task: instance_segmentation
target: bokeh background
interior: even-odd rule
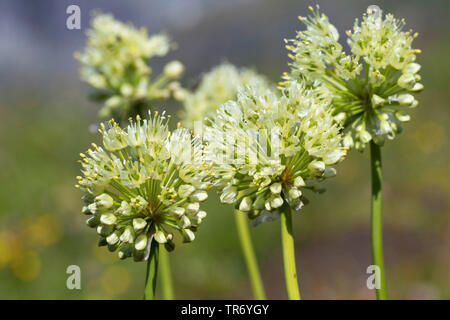
[[[308,5],[318,4],[343,34],[370,4],[377,4],[384,10],[406,19],[408,26],[421,34],[414,44],[424,52],[418,57],[425,90],[419,96],[419,104],[403,133],[383,148],[385,257],[390,298],[399,299],[450,299],[450,210],[449,121],[450,29],[448,1],[355,1],[185,0],[156,1],[82,0],[35,1],[3,0],[0,7],[0,299],[141,299],[146,264],[119,260],[105,249],[96,247],[97,235],[85,225],[81,213],[81,193],[74,188],[75,176],[79,174],[78,154],[99,138],[88,129],[97,122],[99,106],[86,100],[91,88],[79,80],[77,64],[72,53],[83,48],[91,10],[96,9],[113,13],[118,19],[147,27],[150,33],[166,30],[178,43],[180,48],[163,59],[152,59],[154,69],[162,68],[160,63],[174,59],[182,60],[187,70],[182,83],[187,86],[197,81],[200,74],[225,59],[239,66],[252,66],[275,81],[287,67],[287,55],[282,39],[293,37],[295,31],[302,27],[296,16],[306,14]],[[374,292],[366,288],[366,267],[371,264],[369,222],[369,204],[370,188],[368,154],[352,151],[338,169],[338,176],[326,182],[327,192],[322,195],[310,195],[310,204],[294,217],[298,271],[300,275],[302,297],[308,299],[374,299]],[[252,298],[230,208],[219,203],[213,194],[207,204],[208,217],[199,229],[196,241],[189,245],[180,245],[170,254],[177,298],[208,299]],[[252,231],[269,299],[285,299],[278,221],[254,227]],[[82,30],[66,30],[66,7],[71,4],[80,5],[82,15]],[[82,273],[82,290],[68,290],[66,268],[73,264],[80,266]],[[160,107],[176,115],[181,106],[174,102]]]

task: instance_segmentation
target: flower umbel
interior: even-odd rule
[[[192,127],[195,121],[203,122],[206,117],[211,117],[219,106],[229,100],[235,100],[239,87],[258,84],[261,88],[268,88],[272,86],[267,78],[257,73],[253,70],[248,68],[238,68],[229,63],[225,62],[215,67],[211,70],[203,75],[197,89],[187,95],[184,104],[184,126]]]
[[[215,185],[219,188],[221,202],[234,203],[239,210],[247,213],[256,224],[278,217],[278,209],[286,202],[295,210],[299,210],[306,200],[301,192],[305,189],[319,190],[316,184],[324,179],[335,175],[335,169],[330,166],[342,160],[346,152],[342,147],[339,127],[332,115],[329,106],[329,100],[318,91],[305,88],[302,84],[293,81],[290,86],[283,90],[281,98],[269,89],[262,90],[254,87],[249,87],[239,90],[237,101],[230,101],[222,105],[211,120],[211,126],[206,128],[205,141],[205,157],[213,164],[213,171],[216,177]]]
[[[104,119],[114,117],[126,120],[130,114],[139,114],[155,100],[167,99],[181,89],[178,82],[171,82],[180,77],[184,69],[183,65],[177,61],[168,62],[160,75],[153,76],[152,71],[147,62],[150,58],[165,56],[171,48],[171,42],[165,34],[159,34],[148,36],[144,28],[137,30],[130,24],[125,24],[114,19],[113,15],[105,14],[96,14],[92,20],[91,27],[87,32],[88,40],[84,53],[75,52],[75,57],[80,61],[81,65],[80,73],[82,78],[97,90],[92,96],[96,100],[104,101],[104,106],[98,115]],[[150,82],[150,76],[154,77]]]
[[[82,176],[78,177],[78,187],[85,191],[83,213],[90,216],[87,222],[88,226],[95,228],[100,236],[99,245],[107,245],[111,251],[119,250],[118,254],[121,259],[133,256],[136,261],[145,260],[148,256],[150,243],[153,239],[162,244],[171,251],[174,247],[172,230],[179,231],[186,242],[194,241],[194,232],[206,216],[206,212],[200,209],[200,203],[207,199],[208,177],[208,169],[205,164],[199,162],[201,150],[198,141],[192,138],[188,130],[180,128],[170,134],[164,114],[160,116],[156,113],[147,120],[141,120],[139,116],[124,130],[112,120],[100,129],[103,139],[103,147],[94,144],[85,154],[81,154]]]
[[[306,26],[306,30],[298,32],[296,39],[288,40],[287,48],[293,53],[288,56],[292,59],[290,74],[284,74],[285,85],[294,80],[309,82],[313,87],[319,82],[333,97],[332,105],[334,116],[343,123],[345,133],[344,144],[362,151],[371,140],[380,145],[384,143],[385,138],[392,139],[401,131],[401,123],[409,120],[408,110],[417,106],[418,102],[413,95],[424,87],[419,82],[421,78],[418,73],[420,65],[415,62],[416,56],[420,51],[411,47],[412,41],[418,35],[403,31],[405,20],[396,20],[392,14],[383,15],[381,10],[376,6],[370,6],[360,23],[357,18],[352,31],[347,31],[348,41],[352,54],[345,54],[338,41],[339,33],[324,14],[310,7],[312,15],[308,17],[298,17]]]

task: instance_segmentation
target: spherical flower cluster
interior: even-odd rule
[[[91,26],[87,33],[88,39],[84,53],[75,52],[75,57],[80,61],[81,65],[80,73],[82,78],[96,89],[93,98],[104,102],[104,106],[99,113],[100,117],[104,119],[114,117],[126,120],[129,114],[138,114],[154,100],[166,99],[177,92],[180,88],[179,83],[173,81],[181,76],[184,70],[183,65],[178,61],[169,62],[164,68],[162,73],[156,76],[152,75],[152,70],[148,64],[148,60],[157,56],[165,56],[172,47],[169,38],[163,34],[148,36],[146,30],[142,28],[138,30],[129,24],[125,24],[114,19],[113,15],[105,14],[96,14],[92,20]],[[150,76],[154,78],[150,82]]]
[[[383,16],[381,10],[376,6],[370,6],[360,24],[357,19],[352,31],[347,31],[349,45],[351,50],[351,55],[346,55],[338,41],[339,37],[337,29],[329,22],[327,17],[310,7],[312,16],[299,18],[307,27],[305,31],[298,32],[296,39],[288,40],[287,48],[293,53],[289,55],[292,60],[290,73],[284,75],[285,85],[294,80],[312,83],[320,82],[333,97],[332,106],[334,115],[343,123],[345,134],[344,142],[346,146],[355,148],[362,151],[371,140],[380,145],[384,143],[385,138],[392,139],[401,131],[401,123],[410,120],[408,109],[416,107],[418,103],[413,94],[421,90],[424,86],[418,82],[422,78],[417,74],[421,66],[415,62],[416,56],[421,50],[411,49],[412,40],[418,35],[401,30],[405,24],[404,20],[399,21],[390,14]]]
[[[340,128],[331,113],[329,106],[330,100],[319,91],[308,89],[296,82],[291,82],[290,86],[282,91],[281,98],[269,89],[249,87],[240,90],[236,101],[228,101],[220,107],[205,130],[205,157],[212,165],[212,170],[216,178],[214,182],[220,193],[220,200],[225,203],[235,203],[237,209],[247,213],[255,224],[279,217],[278,209],[285,204],[298,211],[304,204],[306,200],[302,194],[304,189],[319,191],[318,182],[335,175],[335,170],[332,166],[344,158],[346,151],[341,145]]]
[[[99,245],[107,245],[111,251],[118,250],[118,254],[121,259],[133,256],[136,261],[147,259],[152,238],[170,250],[174,248],[172,229],[178,231],[187,242],[195,240],[194,232],[206,216],[206,212],[200,209],[200,202],[207,200],[208,176],[209,172],[207,166],[201,162],[201,147],[198,141],[192,138],[188,130],[179,128],[171,134],[164,116],[155,115],[147,120],[140,120],[139,116],[124,130],[112,120],[100,129],[103,139],[103,147],[95,145],[84,154],[81,154],[82,176],[78,177],[78,187],[85,191],[83,213],[90,216],[87,222],[88,226],[95,228],[100,237]]]
[[[183,113],[184,125],[190,127],[197,121],[203,122],[208,117],[212,116],[217,108],[222,104],[229,100],[235,100],[236,98],[238,87],[257,84],[262,87],[267,88],[273,86],[266,77],[257,73],[253,69],[243,68],[239,69],[226,61],[203,75],[196,90],[188,94],[184,102],[185,109]]]

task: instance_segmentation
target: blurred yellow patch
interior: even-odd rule
[[[129,288],[130,284],[130,275],[127,269],[121,266],[111,266],[104,272],[101,278],[101,283],[103,288],[108,294],[113,295],[118,295],[123,293]]]
[[[47,246],[53,244],[61,239],[62,233],[62,226],[58,219],[54,216],[48,214],[44,214],[31,221],[27,223],[25,235],[26,233],[29,238],[29,240],[32,245],[41,246]]]
[[[12,271],[16,277],[24,281],[30,281],[36,278],[40,274],[42,264],[40,259],[36,252],[30,250],[16,256],[14,258],[11,263],[11,267]]]
[[[446,141],[446,136],[444,127],[438,123],[430,121],[419,124],[417,128],[412,132],[410,136],[414,145],[416,145],[421,152],[427,154],[438,151],[442,149]]]

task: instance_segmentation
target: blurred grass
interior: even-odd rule
[[[105,249],[96,247],[97,235],[85,226],[83,216],[79,214],[81,206],[80,193],[73,186],[79,171],[78,154],[98,138],[87,131],[88,126],[95,118],[95,108],[86,108],[85,92],[68,90],[53,94],[45,94],[41,91],[28,89],[26,82],[19,95],[9,95],[0,107],[0,201],[0,299],[110,299],[138,299],[142,298],[145,264],[119,260]],[[387,276],[390,297],[399,299],[420,298],[450,299],[449,255],[450,237],[449,205],[450,185],[448,113],[450,61],[450,44],[447,33],[433,35],[432,41],[424,41],[420,60],[425,91],[419,95],[419,107],[413,111],[411,122],[405,125],[403,133],[383,148],[385,240]],[[298,265],[303,297],[307,299],[325,298],[360,299],[373,298],[374,294],[365,287],[367,266],[371,264],[368,203],[370,190],[368,154],[351,151],[346,160],[338,166],[338,176],[326,183],[327,192],[321,195],[309,194],[310,203],[294,219]],[[207,203],[208,216],[198,232],[196,241],[189,245],[179,244],[171,257],[177,298],[207,299],[236,298],[251,298],[251,292],[237,239],[231,207],[219,204],[213,193]],[[252,230],[269,298],[285,298],[279,239],[279,225],[277,221],[258,226]],[[80,265],[82,273],[82,290],[67,290],[65,269],[72,264]],[[271,74],[274,81],[279,75]]]

